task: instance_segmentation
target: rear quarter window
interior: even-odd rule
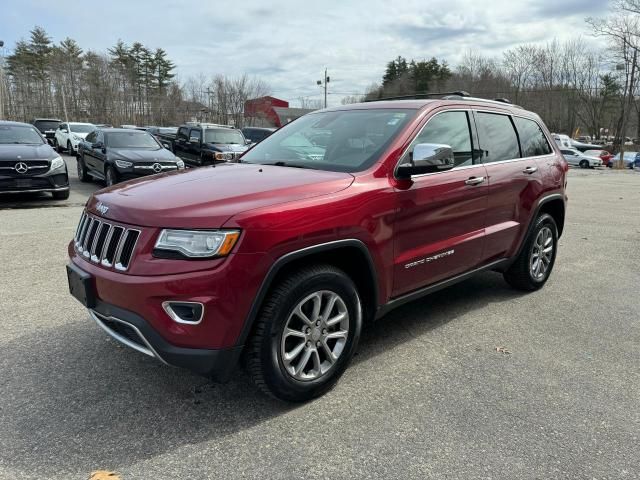
[[[552,152],[550,145],[540,127],[535,121],[519,117],[514,117],[514,122],[519,135],[522,152],[522,157],[528,157],[552,154]]]

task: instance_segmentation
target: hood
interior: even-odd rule
[[[83,133],[81,132],[75,132],[72,131],[71,130],[70,135],[75,136],[79,138],[84,139],[87,137],[90,132]]]
[[[228,144],[210,143],[209,145],[221,152],[243,152],[247,150],[249,146],[237,144]]]
[[[161,162],[164,161],[177,161],[177,157],[168,150],[163,148],[157,150],[135,149],[116,149],[109,146],[108,153],[109,158],[126,160],[134,162],[139,161]]]
[[[22,160],[50,160],[59,155],[47,144],[35,145],[4,144],[0,144],[0,161],[5,160],[11,161]]]
[[[353,181],[354,177],[347,173],[273,166],[228,163],[217,166],[205,167],[145,177],[99,191],[90,198],[87,209],[99,216],[95,208],[98,202],[109,208],[105,217],[125,223],[142,226],[184,228],[219,228],[232,216],[244,211],[334,193],[347,188]]]

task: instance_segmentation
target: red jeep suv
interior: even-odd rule
[[[86,306],[95,322],[117,341],[170,365],[183,367],[224,382],[241,358],[259,389],[286,401],[303,401],[324,393],[339,379],[356,350],[362,326],[398,306],[487,270],[502,272],[508,284],[527,292],[543,287],[552,270],[565,217],[567,165],[538,115],[501,101],[490,101],[459,94],[432,99],[386,100],[327,109],[304,116],[282,128],[244,154],[239,162],[155,175],[99,191],[89,199],[69,248],[68,280],[71,293]]]

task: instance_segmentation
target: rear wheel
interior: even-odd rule
[[[547,214],[542,214],[536,220],[534,228],[526,240],[521,252],[512,265],[504,274],[505,280],[514,288],[526,291],[533,291],[541,288],[548,279],[554,266],[557,250],[557,242],[558,236],[557,227],[553,217]]]
[[[300,402],[322,395],[334,385],[346,368],[357,347],[362,323],[361,306],[355,285],[344,272],[330,265],[320,265],[302,269],[286,277],[271,291],[264,304],[248,346],[246,361],[247,368],[255,383],[262,391],[283,401]]]
[[[58,153],[62,153],[63,149],[61,147],[58,143],[57,139],[54,136],[54,141],[53,139],[54,144],[54,148]]]
[[[105,173],[105,181],[107,186],[112,186],[118,183],[117,173],[115,171],[112,166],[107,166]]]

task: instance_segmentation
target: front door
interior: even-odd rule
[[[397,188],[398,208],[395,225],[393,296],[398,296],[457,275],[477,267],[481,257],[484,244],[484,230],[487,202],[487,191],[486,170],[479,158],[475,159],[476,143],[471,113],[463,110],[441,112],[430,118],[404,155],[411,155],[414,146],[420,143],[445,144],[451,146],[455,155],[455,167],[448,171],[414,176],[405,188]]]

